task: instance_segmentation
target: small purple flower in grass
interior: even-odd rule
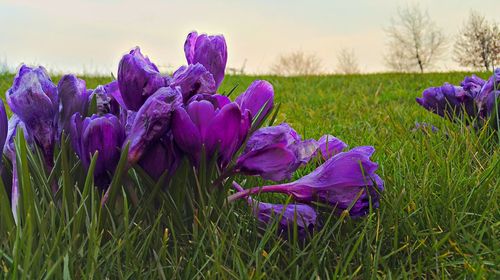
[[[383,191],[383,180],[375,173],[379,165],[369,160],[374,151],[373,147],[365,146],[367,147],[358,147],[346,152],[342,152],[334,156],[328,160],[311,173],[293,182],[284,184],[252,188],[232,195],[227,200],[232,201],[257,193],[272,192],[284,193],[290,195],[297,201],[307,203],[318,202],[333,206],[340,212],[348,210],[351,216],[356,217],[365,215],[369,212],[370,204],[372,208],[378,208],[379,204],[379,192]]]
[[[436,133],[439,129],[436,127],[434,125],[423,122],[423,123],[416,122],[415,125],[415,126],[412,130],[412,132],[421,131],[426,133],[433,132],[431,133]]]
[[[70,120],[73,114],[78,112],[85,116],[87,110],[88,104],[88,92],[86,88],[86,82],[83,80],[78,78],[74,75],[64,75],[59,82],[57,87],[59,99],[58,131],[59,136],[64,129],[68,134],[69,128]]]
[[[130,144],[128,158],[129,163],[136,163],[141,157],[144,152],[151,143],[157,140],[161,137],[170,129],[172,114],[182,103],[182,96],[178,88],[164,87],[157,90],[153,95],[149,97],[137,113],[127,139],[123,145],[130,141]]]
[[[170,178],[175,172],[180,162],[182,155],[175,143],[171,131],[159,139],[149,145],[141,158],[138,162],[139,166],[147,172],[154,180],[158,180],[167,170]]]
[[[183,97],[183,101],[186,103],[193,95],[198,94],[213,94],[216,92],[216,88],[214,79],[211,73],[205,69],[205,67],[201,64],[197,63],[181,67],[173,74],[172,79],[170,86],[173,87],[180,87]]]
[[[251,135],[247,142],[246,147],[238,159],[236,165],[236,171],[250,175],[258,175],[268,180],[279,181],[290,178],[297,168],[306,163],[313,157],[316,152],[318,145],[316,141],[311,139],[310,140],[302,141],[294,129],[285,123],[275,126],[260,128]]]
[[[269,82],[262,80],[257,80],[252,83],[245,92],[240,95],[236,98],[235,102],[238,103],[242,111],[246,110],[248,109],[251,113],[253,121],[259,126],[272,109],[274,105],[274,90],[272,86]],[[258,114],[258,118],[256,118]]]
[[[224,74],[227,61],[227,48],[224,36],[220,35],[213,35],[209,36],[205,34],[199,34],[196,32],[192,32],[188,34],[185,42],[184,49],[185,54],[188,64],[193,64],[200,63],[212,74],[215,81],[216,88],[218,88],[224,78]]]
[[[250,126],[248,116],[242,115],[241,111],[236,103],[231,103],[226,105],[221,108],[217,108],[210,102],[206,100],[190,102],[186,108],[178,108],[174,113],[172,121],[172,129],[175,141],[182,151],[186,153],[190,158],[193,164],[197,166],[200,162],[202,149],[203,146],[208,160],[216,153],[218,154],[218,161],[222,167],[227,165],[245,138]]]
[[[158,88],[165,86],[165,78],[161,76],[157,67],[146,57],[141,53],[138,46],[123,57],[120,62],[118,72],[118,86],[124,103],[129,110],[138,111],[139,109],[149,96],[153,94]]]
[[[466,91],[461,87],[454,86],[446,82],[442,87],[432,87],[424,90],[422,97],[416,99],[417,103],[426,109],[443,117],[446,117],[452,120],[465,114],[465,113],[472,117],[476,116],[477,111],[474,99],[471,92]]]
[[[47,164],[50,167],[53,163],[53,155],[54,143],[57,130],[55,123],[59,105],[58,101],[57,88],[52,82],[46,71],[43,67],[31,68],[23,65],[20,69],[15,78],[12,87],[7,91],[6,96],[7,102],[11,109],[20,119],[26,126],[33,136],[35,141],[42,150]]]
[[[339,153],[343,151],[348,146],[344,142],[337,138],[331,135],[324,135],[318,140],[319,149],[324,160],[325,159],[326,160]]]
[[[278,229],[278,234],[284,236],[289,236],[289,234],[293,233],[295,225],[297,227],[298,237],[302,239],[306,238],[314,229],[319,226],[318,221],[317,213],[311,206],[303,204],[276,204],[260,202],[250,197],[247,197],[247,201],[252,210],[253,215],[258,219],[258,221],[264,225],[268,225],[275,219],[279,219]],[[239,192],[244,190],[243,188],[234,182],[233,185],[237,190]]]
[[[88,169],[93,154],[98,150],[99,153],[94,172],[94,177],[98,186],[105,187],[110,181],[108,174],[113,174],[120,156],[120,151],[124,138],[124,131],[117,117],[111,114],[107,114],[100,116],[95,114],[90,117],[84,118],[77,112],[71,119],[71,124],[70,135],[73,147],[75,151],[83,163],[84,167]]]

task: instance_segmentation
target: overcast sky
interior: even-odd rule
[[[116,73],[119,57],[135,46],[140,46],[143,52],[164,69],[169,69],[184,64],[183,44],[186,35],[193,30],[205,33],[224,33],[228,46],[228,67],[240,68],[246,61],[245,71],[251,73],[265,73],[280,54],[298,50],[315,54],[322,59],[326,71],[334,71],[336,62],[336,53],[342,48],[354,49],[363,72],[374,72],[386,70],[383,60],[386,44],[384,28],[388,26],[398,7],[417,2],[424,8],[452,42],[453,37],[471,10],[476,10],[491,20],[500,21],[500,0],[441,0],[437,1],[371,0],[309,0],[305,1],[285,0],[246,0],[207,1],[113,0],[0,0],[0,62],[15,68],[21,63],[42,64],[51,71],[64,72]],[[453,69],[458,66],[448,59],[440,65],[440,70]]]

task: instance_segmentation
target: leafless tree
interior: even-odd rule
[[[315,75],[322,73],[322,64],[320,59],[316,55],[312,54],[307,54],[301,51],[296,51],[291,53],[279,56],[275,62],[271,67],[271,72],[274,74],[285,76]]]
[[[358,65],[358,60],[353,49],[348,49],[344,48],[340,50],[340,51],[337,55],[337,72],[344,74],[355,74],[360,72],[359,63]]]
[[[389,51],[385,58],[387,65],[392,69],[398,71],[411,71],[418,70],[422,73],[441,57],[445,48],[446,40],[441,30],[437,28],[431,20],[428,14],[415,5],[403,9],[399,9],[397,17],[391,21],[391,25],[386,31],[389,37]]]
[[[491,70],[496,65],[500,62],[500,28],[496,23],[487,21],[484,16],[476,12],[471,12],[468,21],[464,24],[457,37],[454,50],[454,55],[455,59],[461,66],[479,68],[483,68],[487,71]]]

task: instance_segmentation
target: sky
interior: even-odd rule
[[[325,71],[330,72],[336,70],[337,54],[343,48],[352,49],[356,55],[362,72],[379,72],[387,70],[383,57],[387,49],[387,37],[384,32],[399,8],[416,3],[428,13],[435,23],[448,37],[448,49],[452,49],[454,36],[467,18],[470,11],[474,10],[484,15],[487,19],[499,22],[500,0],[348,0],[309,0],[305,1],[287,0],[223,0],[217,1],[103,0],[0,0],[0,63],[15,69],[22,63],[45,66],[50,72],[93,73],[116,73],[121,56],[136,46],[163,70],[170,71],[186,63],[183,51],[184,38],[191,31],[196,30],[201,33],[224,34],[228,47],[228,67],[243,68],[248,73],[266,73],[279,55],[297,51],[313,54],[320,58]],[[458,69],[448,54],[436,70]]]

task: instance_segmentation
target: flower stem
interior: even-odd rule
[[[287,187],[289,187],[285,184],[281,184],[283,185],[273,185],[260,187],[255,187],[248,189],[243,190],[231,195],[226,199],[230,203],[234,201],[239,199],[248,197],[248,196],[260,193],[272,192],[283,193],[288,193]],[[241,189],[241,186],[235,182],[233,182],[233,186],[237,189]]]

